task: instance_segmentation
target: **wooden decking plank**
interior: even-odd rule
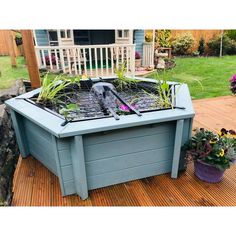
[[[226,114],[222,112],[218,112],[220,111],[216,109],[218,108],[212,108],[212,104],[203,104],[201,107],[201,109],[205,109],[205,114],[213,119],[217,124],[221,125],[221,127],[226,126],[230,128],[231,126],[233,130],[236,126],[235,116],[226,115]]]
[[[165,174],[167,175],[161,175],[154,178],[154,181],[156,185],[156,187],[159,186],[161,191],[162,192],[163,192],[167,195],[167,199],[170,201],[168,205],[173,206],[178,206],[182,205],[186,206],[197,205],[192,202],[186,197],[186,194],[183,194],[177,187],[176,189],[176,185],[181,184],[179,185],[183,186],[183,178],[173,179],[171,179],[169,174]]]
[[[198,201],[199,197],[195,188],[193,192],[190,191],[190,184],[188,184],[188,180],[182,173],[181,178],[173,180],[169,178],[162,178],[160,181],[167,186],[168,186],[167,190],[168,192],[172,192],[175,194],[175,198],[179,198],[181,199],[181,203],[177,205],[192,206],[197,206],[199,205]]]
[[[34,180],[32,196],[31,201],[31,206],[50,206],[51,204],[51,176],[50,171],[46,168],[40,163],[38,162],[36,166],[35,175],[35,180]]]
[[[202,123],[198,121],[194,121],[193,123],[192,132],[193,133],[196,128],[198,128],[211,129],[209,127]],[[212,130],[216,132],[218,131],[214,130]]]
[[[131,181],[124,184],[124,185],[129,193],[131,198],[136,198],[140,206],[155,206],[154,202],[152,200],[143,187],[140,180],[135,180],[137,181]]]
[[[75,195],[71,195],[70,197],[69,195],[71,202],[71,206],[92,206],[92,203],[90,198],[88,198],[85,200],[81,200],[81,198],[79,196]]]
[[[190,177],[194,179],[196,183],[198,183],[213,197],[219,202],[221,206],[231,206],[236,205],[236,198],[235,193],[236,185],[231,182],[227,177],[228,176],[224,176],[224,178],[220,183],[216,183],[212,184],[213,183],[207,183],[198,179],[194,174],[193,168],[192,165],[189,169],[188,173],[190,176]]]
[[[154,181],[154,178],[158,178],[156,177],[151,177],[141,180],[140,182],[144,189],[147,193],[148,195],[152,200],[155,206],[170,206],[177,205],[174,199],[166,194],[166,193],[161,190],[160,186],[157,186]]]
[[[33,188],[33,184],[35,177],[35,173],[36,163],[34,159],[30,157],[28,158],[20,161],[19,174],[15,183],[14,193],[12,201],[12,205],[15,206],[30,206],[31,204],[31,199]]]
[[[114,204],[113,200],[109,194],[107,190],[108,187],[104,188],[101,188],[89,191],[89,195],[93,206],[113,206]]]
[[[51,206],[63,206],[63,201],[62,199],[60,187],[58,177],[56,176],[52,173],[51,174],[51,178],[50,176],[51,180]]]
[[[111,198],[114,202],[114,206],[140,206],[139,203],[136,198],[130,198],[129,192],[127,190],[124,185],[125,184],[118,184],[106,188]]]
[[[22,158],[20,155],[16,166],[16,167],[13,178],[13,186],[12,190],[14,193],[15,188],[17,185],[16,184],[18,179],[20,167],[21,165]]]

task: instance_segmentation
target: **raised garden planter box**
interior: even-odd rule
[[[92,120],[70,123],[65,126],[61,126],[62,120],[58,117],[20,98],[29,97],[38,93],[39,89],[30,92],[9,100],[5,103],[11,108],[11,115],[16,133],[18,143],[22,157],[26,157],[32,155],[51,171],[59,178],[62,195],[78,194],[83,199],[88,198],[88,190],[94,189],[102,187],[170,172],[172,178],[176,178],[179,169],[184,169],[184,155],[180,155],[181,146],[188,140],[191,134],[192,124],[194,113],[188,87],[184,83],[180,88],[176,96],[176,106],[185,107],[185,109],[172,109],[145,113],[140,117],[134,114],[120,117],[120,120],[116,120],[112,117],[104,119]]]

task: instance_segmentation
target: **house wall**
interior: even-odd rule
[[[49,41],[48,37],[47,30],[34,30],[37,44],[39,46],[49,46]]]
[[[141,56],[142,59],[143,53],[143,44],[145,40],[145,31],[143,30],[135,30],[134,33],[134,44],[136,44],[135,49],[135,51],[139,52],[139,53]]]

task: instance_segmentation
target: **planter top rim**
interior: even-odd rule
[[[24,100],[18,98],[27,98],[39,93],[40,89],[37,89],[30,92],[22,95],[15,98],[10,99],[5,102],[8,107],[27,118],[41,127],[45,129],[57,137],[66,137],[90,133],[119,129],[144,125],[165,122],[182,119],[192,118],[195,114],[192,105],[192,103],[188,88],[186,84],[180,85],[179,91],[176,96],[176,106],[185,107],[185,110],[178,109],[158,111],[153,112],[143,113],[141,117],[139,117],[135,114],[124,116],[120,116],[120,120],[116,120],[112,117],[103,119],[76,122],[68,123],[65,127],[61,126],[64,120],[32,104],[31,104]],[[139,79],[152,82],[156,82],[155,80],[144,78],[135,78]],[[169,84],[176,84],[174,81]]]

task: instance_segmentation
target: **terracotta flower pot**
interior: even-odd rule
[[[220,170],[217,168],[211,165],[201,161],[194,161],[194,167],[195,175],[200,179],[206,182],[212,183],[216,183],[221,181],[223,179],[224,171]]]

